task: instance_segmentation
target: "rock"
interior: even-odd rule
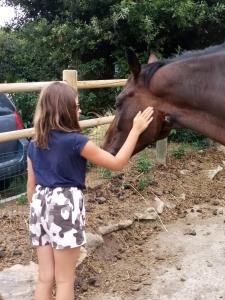
[[[163,201],[159,200],[161,199],[157,197],[155,197],[155,208],[158,214],[161,214],[163,211],[165,205]]]
[[[196,205],[200,203],[200,200],[198,199],[194,199],[194,204],[196,204]]]
[[[184,193],[182,193],[179,198],[182,200],[185,200],[186,198],[186,194]]]
[[[186,282],[186,278],[182,277],[181,276],[180,281],[184,282],[185,280]]]
[[[14,257],[15,256],[18,255],[22,255],[22,251],[18,249],[15,249],[13,252]]]
[[[86,238],[87,242],[85,246],[86,249],[88,253],[89,254],[93,252],[102,245],[103,245],[104,241],[102,237],[103,236],[97,235],[99,234],[86,233]]]
[[[213,215],[217,215],[217,209],[214,209],[213,211]]]
[[[213,267],[213,264],[209,262],[207,264],[208,267]]]
[[[161,260],[159,261],[165,260],[165,257],[161,256],[156,256],[155,259],[157,260]]]
[[[138,283],[139,283],[143,280],[139,277],[137,276],[133,276],[135,277],[131,278],[132,281]]]
[[[154,191],[155,195],[160,196],[164,195],[163,194],[163,192],[159,190],[160,191]]]
[[[178,178],[177,175],[173,174],[171,174],[171,178],[176,180]]]
[[[219,200],[217,199],[212,201],[212,205],[217,206],[220,204]]]
[[[207,175],[208,178],[212,180],[213,180],[216,175],[221,171],[223,170],[223,167],[219,166],[217,168],[210,170],[205,171]]]
[[[145,212],[141,213],[136,213],[135,215],[135,219],[138,220],[156,220],[157,218],[157,213],[154,208],[150,207],[152,208],[148,208]]]
[[[33,299],[34,288],[37,277],[38,272],[38,268],[36,264],[30,261],[30,264],[25,266],[17,264],[10,268],[4,270],[0,272],[0,283],[1,281],[0,290],[0,294],[4,300],[29,300]]]
[[[102,204],[106,202],[106,198],[104,197],[96,197],[96,202],[97,200],[98,204]]]
[[[140,284],[138,285],[131,286],[130,290],[131,289],[133,291],[139,291],[140,290],[142,286]]]
[[[185,229],[184,234],[185,235],[190,235],[195,236],[196,235],[196,231],[194,229],[189,228]]]
[[[88,280],[88,284],[92,286],[94,286],[96,284],[97,280],[95,277],[90,277]]]
[[[123,229],[124,229],[131,226],[133,224],[133,220],[125,220],[121,222],[116,224],[113,224],[105,226],[99,227],[98,232],[103,235],[109,234],[109,233]]]
[[[165,203],[165,207],[169,209],[173,209],[176,208],[176,204],[172,203],[170,203],[166,201],[167,202],[163,202]]]
[[[82,283],[82,286],[80,288],[81,293],[84,293],[88,291],[88,285],[84,283],[83,285]]]
[[[181,270],[182,269],[181,265],[177,265],[176,268],[177,270]]]
[[[87,202],[94,203],[95,201],[95,197],[94,199],[93,195],[85,195],[85,201]]]
[[[183,175],[185,175],[189,173],[189,170],[183,169],[184,170],[180,170],[180,174]]]
[[[0,250],[0,258],[1,258],[5,257],[5,250]]]

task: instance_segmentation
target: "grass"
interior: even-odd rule
[[[152,161],[149,158],[149,154],[146,150],[141,152],[140,153],[136,159],[135,162],[136,168],[139,173],[147,173],[152,169],[153,165]]]
[[[182,144],[183,145],[178,146],[178,148],[176,148],[172,149],[171,154],[174,158],[179,159],[183,158],[186,154],[187,149],[185,148],[187,148],[186,145]]]
[[[105,179],[111,179],[113,176],[112,171],[108,169],[102,168],[100,170],[101,176]]]
[[[141,178],[140,179],[138,183],[138,186],[137,187],[139,191],[143,191],[152,181],[152,177],[147,175],[145,175]]]
[[[17,204],[20,205],[26,205],[28,202],[27,196],[25,195],[20,196],[17,200]]]

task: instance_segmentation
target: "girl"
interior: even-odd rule
[[[39,275],[35,295],[35,300],[52,300],[52,288],[55,281],[56,285],[56,300],[74,300],[74,276],[76,263],[78,259],[81,245],[85,244],[85,234],[84,230],[85,212],[82,191],[85,186],[85,172],[86,160],[103,167],[113,170],[121,170],[127,163],[133,151],[139,136],[147,127],[152,120],[153,109],[148,107],[145,111],[138,113],[134,119],[131,131],[120,151],[114,156],[100,148],[83,135],[78,121],[80,112],[77,93],[67,84],[56,82],[44,88],[41,93],[37,105],[34,118],[35,136],[28,148],[28,172],[27,191],[28,199],[31,203],[30,208],[30,223],[29,228],[32,244],[37,247],[37,252],[39,268]]]

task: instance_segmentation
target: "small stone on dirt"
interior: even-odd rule
[[[160,261],[165,260],[165,257],[161,256],[160,256],[156,256],[155,259],[158,260],[162,260]]]
[[[217,206],[220,204],[219,200],[213,200],[212,203],[212,205]]]
[[[22,255],[22,251],[18,249],[16,249],[13,251],[13,255]]]
[[[196,231],[194,229],[188,228],[186,230],[185,228],[184,235],[189,235],[196,236]]]
[[[217,216],[216,215],[218,214],[217,209],[214,209],[213,211],[213,215]]]
[[[213,264],[209,262],[207,264],[208,267],[213,267]]]
[[[141,285],[135,285],[137,286],[132,286],[130,289],[133,291],[139,291],[141,289]]]
[[[104,197],[96,197],[96,202],[97,200],[98,204],[102,204],[106,202],[106,198]]]
[[[5,256],[5,251],[4,250],[0,250],[0,258],[6,257]]]

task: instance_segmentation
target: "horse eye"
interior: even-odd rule
[[[115,105],[116,108],[120,108],[122,105],[122,103],[120,102],[116,102]]]

